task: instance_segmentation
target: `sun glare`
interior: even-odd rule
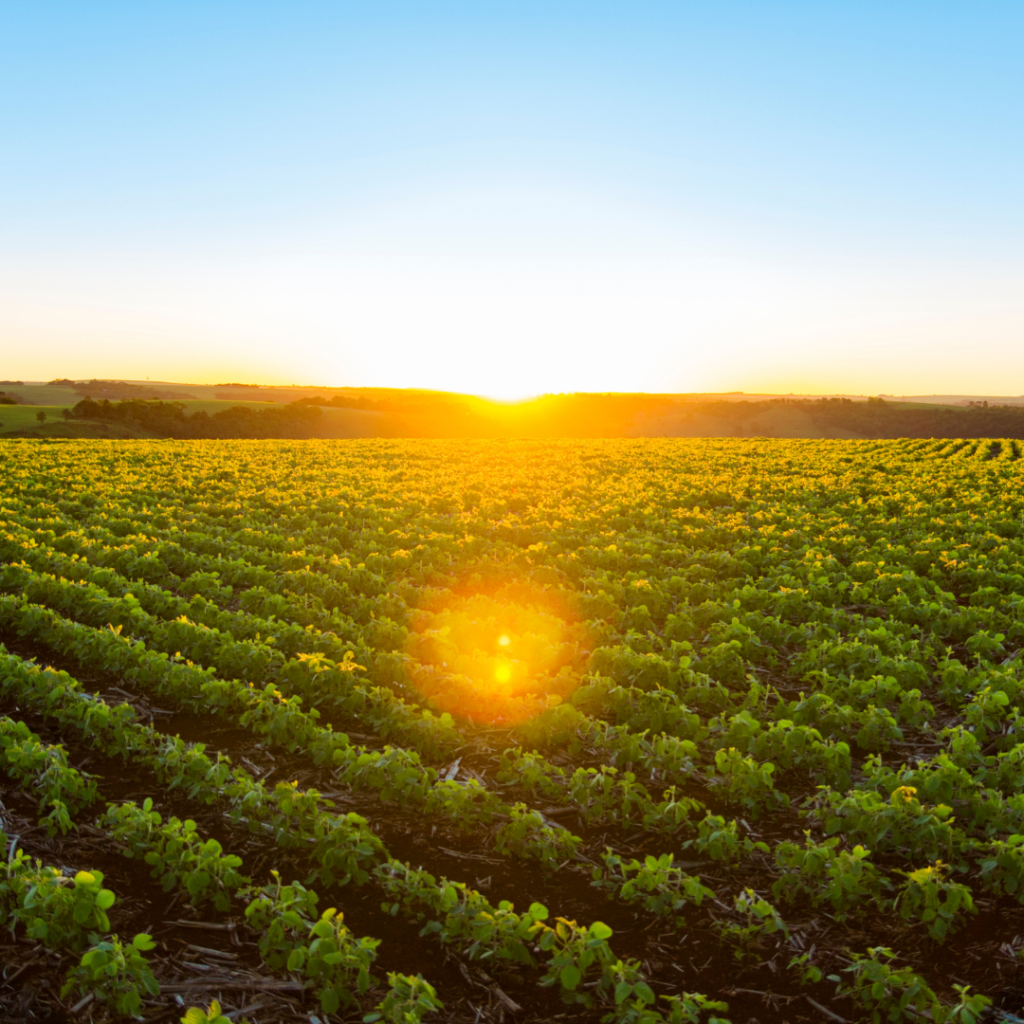
[[[520,382],[512,381],[503,389],[499,387],[489,389],[487,393],[479,393],[474,396],[485,401],[507,406],[515,406],[535,399],[539,393],[535,390],[530,392]]]
[[[549,593],[525,583],[510,583],[492,595],[479,594],[434,596],[431,607],[416,611],[406,647],[410,677],[430,706],[465,720],[490,725],[520,723],[567,699],[579,685],[591,647],[585,625]]]

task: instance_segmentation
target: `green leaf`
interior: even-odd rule
[[[340,1005],[340,1000],[338,992],[333,988],[325,988],[320,994],[321,1006],[326,1014],[331,1014],[336,1013]]]
[[[590,927],[589,932],[591,936],[605,941],[613,935],[613,930],[603,922],[595,921]]]
[[[150,935],[146,933],[138,933],[133,937],[132,944],[135,949],[142,951],[148,951],[156,948],[156,943]]]
[[[101,910],[107,910],[115,903],[115,895],[111,890],[103,889],[98,893],[96,900],[96,906]]]
[[[561,986],[568,990],[574,990],[579,984],[582,977],[578,968],[572,965],[562,968],[559,977]]]

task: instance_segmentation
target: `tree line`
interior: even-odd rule
[[[93,420],[104,422],[120,422],[159,436],[179,439],[278,438],[285,439],[310,437],[323,414],[318,407],[294,405],[256,409],[236,405],[209,415],[204,409],[188,414],[184,403],[134,399],[117,402],[85,398],[63,414],[66,419]]]

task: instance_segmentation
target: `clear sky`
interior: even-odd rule
[[[531,3],[158,2],[50,2],[0,5],[0,377],[108,376],[216,382],[227,380],[443,388],[505,397],[568,390],[1024,393],[1024,3],[901,2]]]

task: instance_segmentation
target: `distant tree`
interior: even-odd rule
[[[71,420],[74,416],[73,412],[69,408],[65,408],[61,410],[62,417],[67,421]]]
[[[74,388],[76,385],[73,380],[66,378],[57,378],[48,382],[50,386],[61,386]]]
[[[36,413],[36,418],[41,425],[46,422],[47,416],[46,411],[41,410]]]

